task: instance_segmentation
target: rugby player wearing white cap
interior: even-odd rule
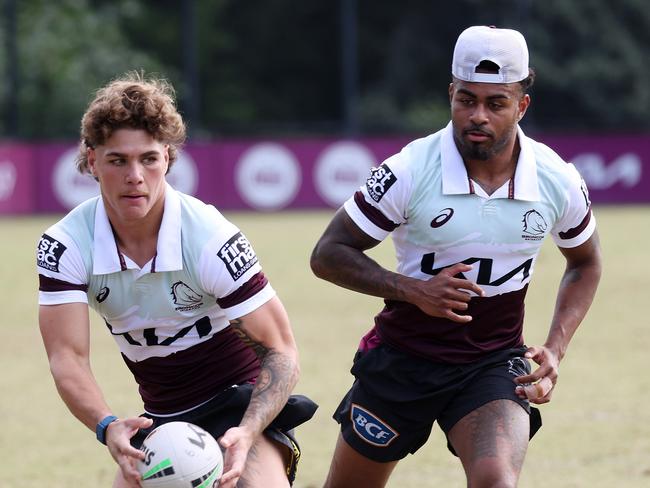
[[[325,487],[383,487],[398,461],[425,444],[435,420],[446,434],[450,450],[460,458],[470,487],[516,487],[529,440],[542,423],[538,412],[529,405],[549,402],[558,376],[558,367],[571,339],[593,300],[601,272],[599,245],[587,190],[576,169],[547,147],[525,136],[518,124],[531,102],[527,92],[535,76],[528,64],[528,50],[523,36],[514,30],[475,26],[462,31],[455,46],[450,87],[451,121],[443,130],[413,142],[372,171],[365,185],[339,210],[314,249],[311,265],[317,276],[346,288],[385,299],[385,308],[375,317],[374,326],[362,339],[351,371],[356,380],[333,416],[342,426]],[[525,346],[523,336],[524,298],[542,242],[549,233],[566,259],[567,266],[561,282],[547,339],[543,345]],[[364,253],[392,233],[396,250],[397,272],[385,270]],[[539,366],[532,373],[529,358]]]
[[[98,91],[83,117],[78,168],[98,180],[101,195],[84,202],[47,230],[40,240],[37,253],[39,279],[40,327],[57,389],[73,414],[97,435],[119,465],[113,488],[141,486],[133,461],[145,458],[139,448],[146,434],[160,424],[181,420],[199,425],[219,439],[225,451],[224,471],[220,487],[248,486],[287,487],[292,483],[300,453],[291,430],[312,416],[317,406],[303,395],[289,396],[298,379],[298,355],[289,320],[282,304],[261,269],[256,255],[247,238],[212,206],[174,190],[164,179],[185,139],[185,126],[173,100],[173,89],[164,81],[131,74],[113,81]],[[89,361],[89,306],[99,312],[138,384],[146,413],[139,417],[114,415],[94,378]]]

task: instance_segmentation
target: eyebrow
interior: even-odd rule
[[[113,151],[106,153],[106,157],[111,157],[109,156],[118,157],[125,157],[129,154],[119,152],[117,151]],[[155,150],[151,150],[145,152],[138,155],[139,157],[143,157],[160,154],[160,151]]]
[[[487,100],[504,99],[509,99],[511,98],[507,95],[503,94],[494,94],[496,95],[491,95],[485,98],[489,99]],[[464,88],[459,88],[456,92],[461,93],[467,95],[473,98],[478,98],[476,94]]]

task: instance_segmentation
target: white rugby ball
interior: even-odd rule
[[[145,454],[145,460],[137,462],[137,468],[141,475],[143,488],[212,488],[217,486],[223,471],[223,459],[221,450],[216,440],[206,431],[200,427],[186,422],[169,422],[154,429],[144,440],[141,449]]]

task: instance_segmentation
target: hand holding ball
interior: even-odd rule
[[[137,468],[141,475],[143,488],[212,488],[217,486],[223,470],[223,460],[221,450],[216,440],[205,430],[195,425],[185,422],[169,422],[154,429],[144,440],[141,449],[145,454],[145,460],[137,462]]]

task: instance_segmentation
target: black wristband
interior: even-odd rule
[[[98,441],[105,445],[106,445],[106,431],[109,424],[119,419],[113,415],[108,415],[99,422],[96,427],[96,437]]]

